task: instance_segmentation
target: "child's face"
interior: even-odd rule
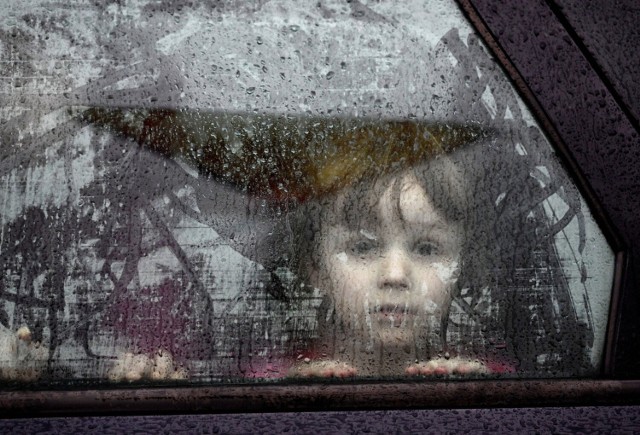
[[[372,349],[381,347],[390,351],[394,348],[406,350],[427,339],[427,334],[439,325],[441,309],[450,297],[450,291],[458,275],[458,260],[461,242],[458,226],[448,222],[435,207],[426,191],[421,187],[412,173],[399,177],[385,189],[368,216],[359,217],[360,228],[350,229],[343,225],[331,225],[323,229],[320,256],[326,270],[322,278],[324,288],[330,291],[338,318],[350,333]]]

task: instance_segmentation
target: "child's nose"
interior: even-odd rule
[[[411,287],[411,269],[410,260],[402,250],[398,249],[391,249],[385,253],[381,259],[378,281],[378,286],[383,289],[388,288],[388,289],[409,290]]]

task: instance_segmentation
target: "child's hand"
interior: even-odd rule
[[[290,370],[288,375],[289,377],[306,378],[318,377],[323,378],[333,378],[331,377],[341,378],[352,377],[356,375],[357,371],[354,367],[346,363],[336,360],[325,360],[311,361],[308,358],[298,363]]]
[[[460,375],[464,375],[487,374],[489,371],[485,364],[477,360],[458,357],[452,358],[438,358],[430,360],[426,362],[413,364],[409,366],[405,369],[405,373],[410,376],[437,376]]]
[[[120,354],[112,368],[108,372],[108,376],[109,380],[116,382],[125,380],[131,382],[143,379],[158,380],[179,380],[189,378],[186,370],[175,363],[171,354],[168,351],[158,350],[154,357],[142,354],[135,354],[128,352]]]
[[[42,371],[46,366],[46,362],[48,358],[49,352],[47,347],[41,343],[32,341],[32,335],[29,327],[23,326],[14,333],[5,327],[0,326],[0,378],[9,380],[26,381],[36,381],[41,375]]]

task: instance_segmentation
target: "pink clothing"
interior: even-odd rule
[[[251,379],[281,379],[287,377],[290,370],[297,364],[301,364],[305,362],[310,362],[327,359],[313,351],[300,352],[295,358],[281,358],[265,360],[261,360],[255,359],[251,361],[250,366],[245,372],[244,377]],[[485,360],[483,362],[491,374],[496,374],[496,375],[513,373],[517,372],[515,366],[505,361],[493,360]]]

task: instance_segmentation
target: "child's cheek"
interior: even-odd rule
[[[337,254],[335,254],[335,260],[338,264],[342,264],[345,265],[348,263],[349,259],[347,254],[344,251]]]
[[[443,262],[441,263],[433,263],[421,276],[418,285],[419,291],[423,300],[436,306],[437,307],[444,302],[451,288],[455,283],[459,275],[457,262]]]
[[[431,277],[423,279],[419,285],[420,298],[421,304],[425,310],[425,314],[430,315],[436,313],[439,307],[440,298],[436,297],[436,288],[441,286],[442,284],[438,282],[434,282],[438,279],[432,275]]]
[[[345,311],[350,311],[363,306],[363,303],[371,289],[370,277],[371,273],[370,268],[358,264],[350,259],[346,253],[342,252],[334,255],[334,259],[330,274],[330,290],[336,303],[341,305],[340,309],[345,308]]]
[[[332,298],[334,303],[334,307],[340,317],[343,317],[348,310],[345,308],[351,305],[351,300],[354,296],[350,283],[349,271],[353,269],[349,263],[349,259],[345,251],[332,255],[326,283],[326,290],[330,292]]]
[[[432,265],[436,275],[443,285],[448,286],[454,284],[458,278],[459,272],[458,261],[446,261],[444,262],[434,262]]]

